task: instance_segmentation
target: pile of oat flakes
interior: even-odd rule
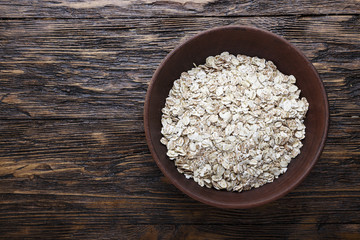
[[[291,159],[298,155],[302,146],[301,140],[305,137],[305,126],[303,122],[309,105],[305,98],[299,98],[300,91],[295,84],[295,77],[282,74],[271,61],[263,59],[241,55],[234,56],[226,52],[214,57],[207,57],[205,65],[200,65],[186,72],[182,73],[180,79],[175,81],[162,112],[162,143],[167,146],[167,155],[173,160],[179,172],[184,174],[188,178],[193,178],[200,186],[231,191],[240,191],[258,187],[270,182],[286,171]]]

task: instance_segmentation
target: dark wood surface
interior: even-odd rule
[[[7,239],[40,238],[127,239],[360,239],[360,4],[358,0],[306,1],[240,1],[178,0],[160,1],[152,0],[134,1],[126,0],[72,1],[68,0],[42,1],[22,0],[4,1],[0,2],[0,238]],[[303,183],[285,197],[262,207],[244,210],[222,210],[194,201],[175,188],[162,174],[151,157],[145,141],[142,116],[144,100],[148,84],[154,71],[164,57],[181,42],[199,32],[209,28],[230,24],[241,24],[266,29],[284,37],[304,52],[317,69],[324,83],[328,95],[330,108],[330,128],[324,152],[313,170]]]

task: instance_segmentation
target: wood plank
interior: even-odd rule
[[[198,32],[216,26],[232,24],[243,24],[267,29],[284,37],[301,49],[317,68],[323,80],[330,99],[331,113],[336,115],[342,109],[347,109],[346,116],[359,116],[359,74],[360,54],[359,39],[359,16],[325,16],[323,17],[265,17],[243,18],[205,18],[149,19],[144,22],[140,19],[86,19],[80,20],[68,19],[46,20],[7,20],[0,22],[0,97],[0,119],[97,118],[101,119],[118,118],[126,120],[142,120],[143,103],[148,84],[154,71],[164,57],[181,42]]]
[[[166,225],[170,223],[178,225],[199,225],[217,228],[227,225],[237,226],[250,225],[260,226],[265,225],[274,227],[284,225],[292,226],[292,224],[301,226],[307,224],[321,225],[332,224],[359,224],[359,215],[355,213],[353,209],[358,209],[360,203],[358,195],[352,198],[336,197],[325,197],[321,199],[313,198],[284,198],[273,203],[256,209],[240,210],[225,210],[212,208],[186,199],[185,201],[175,200],[166,202],[161,199],[138,196],[134,197],[102,198],[91,197],[84,194],[80,197],[65,195],[60,196],[46,195],[8,195],[2,194],[0,221],[3,233],[11,234],[15,229],[22,230],[26,228],[33,231],[39,229],[50,229],[58,233],[66,229],[72,229],[71,233],[76,232],[76,228],[86,229],[88,233],[116,225],[118,226],[127,225],[153,224]]]
[[[341,14],[359,10],[356,1],[345,1],[342,9],[338,0],[325,5],[321,0],[312,5],[306,1],[277,1],[265,4],[256,1],[248,4],[248,11],[242,11],[244,0],[235,6],[226,1],[219,1],[202,6],[208,17],[199,17],[198,10],[188,10],[189,6],[201,6],[194,4],[176,4],[169,2],[157,2],[153,4],[131,3],[123,13],[120,6],[97,6],[93,8],[53,7],[60,4],[77,4],[69,1],[45,1],[41,4],[26,0],[0,3],[0,45],[0,236],[6,239],[28,238],[147,239],[360,239],[360,233],[360,120],[360,73],[359,14],[332,16],[290,16],[294,14]],[[145,141],[142,119],[143,101],[151,75],[165,55],[180,42],[202,30],[227,24],[243,24],[267,29],[284,37],[302,50],[318,70],[323,80],[329,97],[331,120],[328,138],[323,154],[306,180],[288,195],[268,205],[248,210],[223,210],[204,205],[189,198],[176,189],[162,174],[151,157]],[[266,15],[286,15],[277,17],[214,17],[217,11],[218,16],[255,14],[254,7],[257,3]],[[124,19],[106,19],[107,16],[117,17],[132,16]],[[177,18],[157,18],[163,14]],[[275,2],[279,5],[278,11],[273,10]],[[182,17],[195,14],[196,18]],[[136,18],[140,14],[148,18]],[[106,1],[97,1],[101,5]]]
[[[359,193],[345,196],[325,196],[321,198],[312,197],[316,194],[309,194],[308,198],[296,193],[291,193],[287,196],[272,203],[254,209],[238,210],[227,210],[211,207],[187,198],[183,198],[180,194],[169,194],[168,198],[139,195],[112,197],[82,193],[78,195],[66,194],[59,195],[47,194],[28,194],[20,192],[16,194],[2,194],[0,220],[2,229],[11,230],[13,223],[20,227],[25,221],[35,227],[43,222],[63,222],[70,227],[77,225],[86,225],[86,221],[91,221],[100,226],[105,226],[114,221],[121,225],[132,224],[166,224],[170,223],[179,224],[214,225],[268,224],[272,225],[287,224],[310,224],[316,222],[321,222],[325,224],[340,224],[359,223],[360,219],[357,209],[360,207]]]
[[[54,178],[59,182],[62,176],[66,178],[71,173],[75,176],[80,173],[84,176],[88,175],[90,179],[99,176],[117,177],[125,181],[124,177],[142,177],[158,178],[162,176],[151,157],[146,144],[142,121],[127,121],[110,119],[110,120],[50,120],[1,121],[0,132],[0,176],[5,179],[21,180],[35,177]],[[326,147],[310,178],[314,185],[306,185],[306,189],[313,186],[317,192],[319,187],[331,187],[336,189],[355,190],[359,188],[360,177],[356,169],[359,169],[360,165],[356,160],[359,153],[360,140],[359,136],[360,130],[360,121],[346,123],[342,117],[343,124],[338,123],[339,118],[333,118],[332,127],[330,128]],[[318,186],[316,183],[319,179],[323,179]],[[4,192],[7,188],[6,183],[0,183],[5,185]],[[355,170],[348,173],[348,168]],[[44,185],[45,191],[49,185]],[[348,181],[355,184],[348,185]],[[40,186],[34,189],[41,190]],[[339,169],[339,165],[345,167]]]
[[[11,234],[14,225],[21,231],[36,231],[36,226],[41,226],[46,222],[46,228],[52,229],[62,236],[62,231],[76,233],[77,229],[89,229],[94,225],[104,227],[115,225],[150,224],[166,224],[170,222],[178,224],[224,225],[261,224],[339,224],[360,223],[360,216],[356,210],[360,208],[360,164],[358,160],[360,141],[359,137],[354,137],[349,143],[346,135],[338,136],[334,128],[330,129],[329,141],[319,161],[311,173],[302,184],[286,196],[265,206],[247,210],[223,210],[211,207],[195,201],[180,192],[160,172],[147,149],[141,121],[128,121],[112,119],[106,120],[86,120],[3,120],[0,129],[0,223],[6,234]],[[345,130],[352,130],[354,134],[359,134],[359,122],[343,126]],[[95,226],[94,231],[99,231]]]
[[[360,224],[346,224],[340,225],[315,223],[304,224],[254,225],[243,224],[237,225],[220,225],[216,226],[212,225],[207,226],[201,225],[181,225],[168,223],[163,225],[150,224],[148,225],[120,225],[115,221],[102,227],[93,222],[89,221],[86,226],[76,225],[72,228],[68,226],[60,225],[50,222],[50,226],[46,228],[30,228],[28,223],[24,223],[24,227],[20,229],[14,229],[14,232],[9,232],[3,236],[8,238],[17,237],[28,237],[29,235],[41,238],[48,237],[54,239],[75,238],[98,239],[118,239],[122,240],[135,239],[145,240],[166,239],[173,239],[178,240],[182,239],[199,240],[203,240],[212,239],[216,240],[229,239],[280,239],[284,238],[289,239],[343,239],[356,240],[360,237],[359,232],[360,228]]]
[[[247,0],[224,1],[220,0],[145,0],[138,1],[132,0],[86,0],[82,1],[62,0],[58,0],[54,1],[48,0],[38,2],[30,0],[5,0],[0,3],[1,18],[102,18],[137,17],[176,17],[180,16],[195,17],[203,16],[212,17],[235,16],[264,16],[303,15],[315,15],[319,14],[323,15],[336,14],[358,14],[360,10],[360,5],[358,0],[319,0],[315,1],[301,0],[294,1],[282,0],[275,1]]]

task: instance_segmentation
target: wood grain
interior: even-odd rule
[[[359,100],[358,66],[360,62],[359,55],[360,51],[358,41],[360,21],[357,16],[328,16],[324,17],[261,17],[241,19],[235,18],[208,18],[150,19],[142,23],[138,19],[76,20],[33,20],[25,22],[21,20],[7,20],[0,23],[0,37],[3,47],[0,51],[0,70],[1,92],[0,119],[59,118],[101,118],[142,119],[142,108],[147,85],[154,71],[164,57],[181,42],[203,29],[230,24],[243,24],[267,29],[284,37],[302,50],[319,71],[329,95],[331,107],[348,108],[351,116],[351,109],[359,111],[359,105],[355,102]]]
[[[55,238],[69,238],[69,236],[78,239],[86,238],[97,239],[118,239],[122,240],[133,239],[147,240],[166,239],[173,239],[178,240],[182,239],[197,240],[204,240],[213,239],[217,240],[226,239],[248,239],[249,234],[255,239],[286,239],[341,239],[358,240],[359,224],[344,224],[340,226],[331,224],[322,224],[318,226],[313,224],[292,224],[271,226],[267,225],[250,225],[246,224],[234,225],[220,225],[216,226],[210,225],[206,226],[202,225],[177,225],[173,224],[155,225],[117,225],[115,221],[112,225],[103,229],[91,221],[85,223],[87,227],[80,226],[76,226],[66,229],[57,228],[62,230],[52,232],[49,230],[36,229],[25,223],[27,227],[25,231],[17,231],[15,228],[13,233],[6,235],[6,237],[21,236],[25,237],[30,235],[40,237],[50,234]],[[55,221],[48,223],[56,225]],[[219,229],[224,232],[221,235]],[[75,231],[76,229],[76,233],[68,234]]]
[[[97,18],[141,17],[176,17],[180,16],[195,17],[251,16],[263,16],[302,15],[307,15],[352,14],[358,14],[360,10],[360,5],[358,0],[346,0],[342,1],[336,0],[319,0],[315,1],[303,0],[279,0],[275,1],[253,0],[171,0],[164,1],[160,0],[92,0],[77,1],[67,0],[57,0],[53,1],[45,0],[40,2],[29,0],[16,0],[14,1],[4,0],[0,2],[0,11],[3,18]]]
[[[138,1],[36,1],[0,1],[0,238],[7,239],[42,238],[47,239],[276,239],[360,239],[360,39],[359,0],[341,1],[210,1],[206,0]],[[304,52],[318,70],[328,95],[330,108],[330,128],[324,152],[313,170],[303,183],[285,197],[262,207],[244,210],[224,210],[210,207],[189,198],[174,187],[162,174],[153,160],[146,145],[142,118],[144,100],[148,84],[154,71],[164,57],[181,42],[199,32],[210,28],[230,24],[249,25],[269,30],[284,37]]]

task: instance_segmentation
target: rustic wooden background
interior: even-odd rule
[[[360,0],[354,0],[280,0],[276,1],[246,0],[158,0],[85,0],[81,1],[63,0],[40,1],[26,0],[0,0],[0,237],[4,239],[42,238],[131,239],[360,239]],[[300,186],[283,198],[262,207],[244,210],[221,210],[192,200],[170,184],[157,167],[150,154],[145,141],[142,115],[144,100],[148,84],[154,71],[164,57],[181,42],[199,32],[210,28],[230,24],[254,26],[269,30],[284,37],[303,51],[317,69],[324,83],[329,99],[331,119],[328,138],[322,155],[312,172]]]

